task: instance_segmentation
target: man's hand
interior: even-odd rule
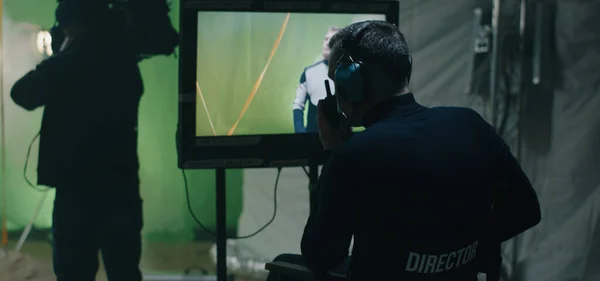
[[[335,128],[327,118],[324,105],[323,100],[320,100],[317,106],[317,119],[319,131],[319,136],[324,149],[327,151],[335,149],[338,146],[350,135],[348,134],[344,134],[339,128]]]

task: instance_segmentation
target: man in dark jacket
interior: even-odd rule
[[[105,2],[63,0],[56,12],[57,20],[66,38],[57,52],[15,83],[11,91],[13,101],[28,111],[44,106],[40,137],[38,172],[38,184],[56,188],[53,216],[53,252],[54,268],[58,281],[94,281],[98,268],[98,252],[101,251],[108,278],[112,281],[142,281],[139,266],[141,251],[142,205],[139,190],[137,143],[138,106],[143,92],[143,86],[135,54],[128,49],[122,38],[110,24],[108,7]]]
[[[354,241],[348,272],[350,280],[384,280],[394,275],[398,280],[476,280],[477,272],[488,256],[484,250],[484,243],[494,241],[497,245],[536,225],[541,218],[537,195],[508,147],[489,124],[471,109],[454,107],[426,107],[418,104],[408,88],[412,62],[404,35],[393,25],[379,20],[351,24],[332,37],[332,51],[329,75],[336,82],[337,100],[345,124],[367,127],[365,131],[344,140],[339,128],[332,126],[323,103],[319,104],[318,119],[323,147],[332,153],[323,169],[320,181],[320,198],[307,223],[301,243],[302,263],[314,272],[345,271],[352,237]],[[495,237],[487,235],[493,206]],[[294,262],[296,258],[286,255],[275,260]]]

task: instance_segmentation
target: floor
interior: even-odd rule
[[[278,189],[277,201],[281,203],[277,210],[277,219],[258,235],[251,238],[236,241],[243,250],[244,254],[268,260],[282,253],[299,253],[299,243],[309,209],[308,190],[308,180],[305,172],[300,168],[287,168],[282,171]],[[174,244],[150,242],[145,241],[143,249],[143,255],[140,267],[145,275],[183,275],[186,270],[191,271],[191,275],[199,275],[206,271],[210,276],[215,274],[215,266],[210,257],[210,249],[213,243],[203,242]],[[240,235],[252,233],[266,224],[272,216],[274,208],[274,186],[277,175],[277,169],[258,169],[245,172],[244,177],[244,203],[238,231]],[[45,265],[48,269],[52,269],[52,254],[50,242],[44,240],[48,234],[32,232],[21,251]],[[261,281],[265,278],[260,278],[236,275],[235,281]],[[97,281],[107,281],[102,265],[97,276]],[[20,234],[19,232],[11,242],[8,249],[13,249]]]
[[[209,251],[212,244],[204,242],[175,244],[155,243],[148,242],[144,245],[142,262],[141,263],[142,272],[146,275],[159,275],[182,274],[187,270],[194,274],[202,274],[202,271],[208,272],[209,275],[214,275],[215,266],[210,258]],[[27,241],[22,248],[21,252],[28,255],[49,268],[52,267],[51,245],[45,241]],[[107,281],[102,264],[97,276],[97,281]],[[235,281],[257,281],[246,277],[240,276],[236,276]],[[10,241],[9,249],[13,248],[17,241]]]

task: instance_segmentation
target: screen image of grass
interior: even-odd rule
[[[219,12],[200,12],[198,16],[197,87],[196,136],[232,135],[283,134],[294,133],[292,107],[301,74],[305,68],[323,59],[321,55],[324,37],[330,26],[344,27],[356,21],[358,15],[348,14],[306,14],[282,13]],[[383,19],[378,15],[368,16],[360,15],[361,19]]]

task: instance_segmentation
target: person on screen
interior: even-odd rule
[[[143,85],[135,54],[128,49],[118,31],[123,28],[110,26],[110,12],[105,1],[84,1],[62,0],[56,11],[57,27],[64,32],[64,40],[57,45],[55,54],[41,63],[15,83],[11,90],[11,97],[15,103],[27,110],[44,107],[40,135],[38,170],[38,184],[55,188],[52,235],[53,243],[53,263],[57,281],[95,281],[98,268],[98,253],[101,252],[108,280],[142,281],[142,276],[139,267],[141,254],[142,206],[139,188],[137,142],[138,106],[143,92]]]
[[[348,125],[366,127],[365,131],[344,139],[340,128],[331,125],[321,101],[318,106],[319,133],[323,147],[331,153],[319,180],[320,197],[306,224],[301,243],[301,255],[280,255],[275,261],[302,264],[318,275],[333,271],[349,276],[349,280],[387,280],[391,275],[400,280],[425,280],[476,281],[478,270],[498,265],[500,243],[509,239],[538,224],[542,217],[536,193],[509,148],[493,128],[474,110],[457,107],[427,107],[419,104],[408,88],[412,64],[406,39],[395,25],[381,21],[368,21],[353,24],[339,31],[330,42],[332,49],[329,77],[336,83],[337,101]],[[348,75],[352,60],[362,64],[355,74],[362,78],[362,84],[349,79],[354,75]],[[350,258],[349,249],[352,238],[354,242]],[[498,249],[498,256],[493,255],[492,249]]]
[[[302,133],[311,132],[316,133],[318,129],[316,122],[316,106],[319,100],[325,98],[326,92],[324,81],[328,79],[327,74],[330,53],[329,42],[332,36],[341,29],[337,27],[330,27],[324,37],[322,51],[322,57],[323,59],[305,68],[301,75],[298,87],[296,91],[296,97],[293,104],[293,120],[295,133]],[[308,100],[308,109],[306,115],[306,125],[305,122],[305,106]]]

